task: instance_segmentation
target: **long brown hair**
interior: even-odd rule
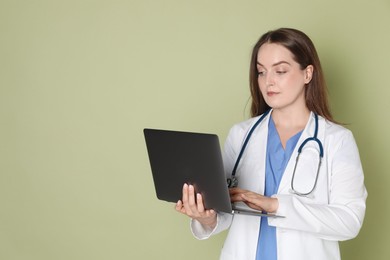
[[[251,116],[254,117],[260,115],[270,108],[266,103],[260,91],[258,82],[257,59],[258,52],[261,46],[266,43],[273,43],[282,45],[290,51],[293,55],[294,60],[299,64],[302,70],[306,68],[309,64],[313,66],[313,73],[311,81],[307,85],[305,89],[305,95],[306,105],[310,111],[314,112],[330,121],[334,122],[328,103],[327,88],[323,72],[321,66],[319,58],[313,43],[308,36],[299,30],[288,28],[281,28],[276,30],[270,31],[261,36],[260,38],[253,48],[250,66],[250,88],[252,100],[251,109]]]

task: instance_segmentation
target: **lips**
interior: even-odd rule
[[[267,96],[271,97],[278,94],[278,92],[270,91],[268,91],[267,94]]]

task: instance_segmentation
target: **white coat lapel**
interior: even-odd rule
[[[260,194],[264,194],[265,177],[266,155],[267,144],[268,128],[268,124],[270,117],[270,112],[258,126],[256,130],[253,133],[247,147],[247,151],[243,154],[241,169],[238,169],[240,172],[238,176],[239,180],[239,185],[241,188],[250,190],[256,192]]]

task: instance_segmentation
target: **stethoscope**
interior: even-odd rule
[[[324,152],[323,151],[323,146],[321,142],[318,138],[318,115],[314,112],[315,122],[315,126],[314,135],[304,140],[298,149],[298,155],[297,155],[291,181],[291,187],[290,191],[294,194],[301,196],[306,196],[312,193],[316,187],[318,179],[321,164]],[[294,186],[294,182],[296,174],[297,164],[298,166],[300,156],[305,146],[308,142],[314,142],[318,145],[319,151],[318,150],[319,156],[319,160],[317,169],[314,183],[312,187],[309,191],[304,192],[300,192],[296,190]],[[227,178],[228,187],[230,188],[237,187],[238,183],[238,179],[235,175],[240,161],[246,148],[251,137],[254,131],[257,127],[270,112],[272,110],[268,110],[257,120],[248,133],[245,139],[238,156],[236,160],[232,171],[231,178]]]

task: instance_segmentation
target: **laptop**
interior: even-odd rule
[[[206,209],[213,209],[217,211],[233,214],[240,214],[271,217],[281,217],[273,214],[266,214],[249,208],[243,203],[244,207],[234,208],[231,203],[223,163],[219,139],[217,135],[211,134],[144,128],[144,133],[156,194],[158,199],[175,203],[182,198],[182,190],[184,183],[193,185],[196,193],[202,194],[203,199]]]

